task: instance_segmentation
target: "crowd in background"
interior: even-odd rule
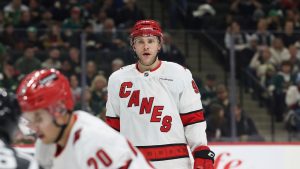
[[[226,29],[224,43],[227,49],[229,49],[230,43],[230,35],[233,38],[237,64],[237,76],[244,84],[246,88],[259,102],[261,106],[266,106],[276,122],[285,123],[288,131],[299,132],[300,116],[299,112],[300,104],[300,90],[299,86],[300,82],[300,23],[300,14],[299,12],[300,2],[292,0],[283,0],[273,1],[266,5],[264,1],[252,0],[248,1],[234,0],[230,6],[230,21]]]
[[[69,78],[76,104],[76,109],[84,109],[104,119],[105,111],[107,78],[113,72],[121,67],[135,62],[135,56],[131,49],[128,38],[129,32],[135,21],[147,18],[142,8],[138,6],[135,0],[58,0],[54,1],[42,0],[2,0],[0,4],[0,70],[0,85],[14,92],[20,80],[26,74],[40,68],[56,68]],[[230,49],[230,36],[234,38],[237,66],[237,77],[258,100],[261,104],[270,108],[270,112],[274,113],[277,121],[282,122],[285,114],[289,114],[297,122],[296,114],[300,112],[300,74],[300,55],[299,51],[300,43],[298,34],[300,29],[300,3],[295,0],[260,1],[256,0],[229,0],[225,2],[216,0],[163,0],[160,5],[167,9],[168,21],[162,21],[164,28],[164,42],[162,50],[159,55],[162,60],[172,61],[187,67],[184,55],[172,41],[172,35],[167,32],[168,29],[205,30],[224,32],[219,40],[225,48]],[[198,81],[206,114],[208,126],[207,131],[209,140],[226,141],[231,135],[230,130],[230,106],[227,86],[223,84],[217,84],[215,74],[208,74],[206,78]],[[240,104],[235,107],[237,134],[242,141],[262,141],[263,139],[256,129],[255,122],[249,117]],[[86,46],[86,63],[85,70],[82,70],[82,45]],[[82,87],[81,71],[86,71],[86,81],[87,87]],[[300,125],[291,125],[292,130],[300,130]],[[222,58],[229,63],[226,57]],[[255,79],[250,78],[242,79],[249,76]]]
[[[246,91],[251,93],[254,99],[258,101],[260,106],[266,107],[271,116],[273,116],[276,122],[283,123],[288,131],[299,133],[300,125],[300,44],[300,3],[296,0],[279,0],[271,1],[249,0],[232,0],[228,2],[226,10],[224,10],[224,3],[222,12],[217,10],[218,15],[212,15],[210,11],[206,13],[216,20],[221,20],[215,24],[210,25],[209,28],[214,28],[214,31],[219,30],[224,31],[223,36],[216,36],[219,42],[227,49],[228,53],[224,58],[219,58],[227,64],[223,66],[228,70],[229,65],[229,52],[233,47],[236,61],[236,75],[242,85],[245,87]],[[212,8],[216,7],[219,2],[215,1],[207,1],[199,6],[208,5]],[[205,25],[201,29],[207,29]]]
[[[135,0],[59,0],[55,1],[41,0],[2,0],[0,3],[0,68],[0,86],[6,88],[8,91],[15,92],[20,80],[27,74],[35,70],[42,68],[54,68],[59,70],[69,79],[75,104],[75,110],[79,109],[83,109],[103,119],[105,118],[105,105],[107,98],[107,80],[111,73],[126,65],[135,63],[136,59],[129,43],[129,33],[134,23],[138,20],[145,19],[144,11],[137,5]],[[163,47],[159,55],[162,60],[174,61],[184,66],[186,65],[184,56],[172,41],[172,36],[165,31]],[[82,78],[82,72],[86,73],[85,78]],[[86,52],[83,54],[83,46]]]
[[[247,92],[251,93],[253,98],[258,101],[259,106],[267,108],[270,115],[274,117],[275,122],[284,123],[286,128],[290,132],[300,133],[300,46],[300,2],[297,0],[229,0],[225,1],[211,0],[202,0],[198,1],[190,0],[169,0],[168,2],[174,2],[169,7],[166,2],[165,6],[169,11],[170,23],[168,25],[170,29],[182,28],[190,30],[203,30],[216,40],[216,42],[227,50],[227,54],[223,55],[218,58],[225,70],[229,71],[229,55],[232,48],[234,49],[236,64],[236,74],[237,78]],[[209,112],[221,112],[226,111],[220,114],[216,124],[221,123],[218,121],[230,121],[226,116],[230,104],[228,100],[220,104],[216,105],[212,103],[207,105],[208,116],[213,115],[209,118],[215,119],[214,115]],[[218,92],[223,91],[228,92],[226,86],[221,87],[216,84],[210,87],[204,87],[202,94],[202,98],[211,97],[215,100],[220,98]],[[219,137],[220,133],[218,130],[212,134]],[[208,76],[207,80],[209,85],[213,79]],[[227,135],[228,131],[222,131],[225,135]],[[211,50],[218,50],[215,46]],[[225,113],[226,117],[222,120]],[[212,125],[213,130],[216,126]]]

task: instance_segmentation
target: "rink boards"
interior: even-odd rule
[[[215,161],[215,169],[300,169],[300,143],[238,143],[214,143],[209,145],[216,154]],[[17,146],[17,150],[18,149],[24,152],[34,154],[34,146]]]

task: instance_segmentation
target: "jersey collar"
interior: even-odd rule
[[[159,69],[162,63],[161,59],[160,61],[159,59],[159,64],[154,68],[149,71],[152,72],[153,72]],[[136,63],[136,69],[141,73],[144,73],[142,72],[141,72],[139,68],[138,67],[138,63]]]

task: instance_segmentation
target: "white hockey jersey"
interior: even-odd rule
[[[39,162],[44,168],[59,169],[131,169],[153,169],[148,161],[144,157],[140,151],[134,147],[122,136],[117,132],[109,127],[104,122],[85,112],[81,111],[76,111],[74,114],[76,121],[71,130],[66,145],[63,149],[55,144],[43,144],[41,141],[37,141],[36,146],[36,156]]]
[[[195,83],[189,70],[175,63],[163,61],[160,61],[159,66],[155,69],[141,73],[136,64],[126,66],[115,72],[110,76],[108,86],[108,97],[106,119],[108,124],[125,136],[136,146],[140,149],[147,159],[151,161],[157,169],[168,169],[172,168],[181,169],[187,169],[191,168],[187,145],[193,150],[198,146],[207,144],[207,140],[205,131],[206,127],[199,90]]]

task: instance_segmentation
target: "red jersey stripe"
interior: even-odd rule
[[[120,121],[119,117],[106,117],[106,123],[113,128],[118,131],[120,131]]]
[[[147,160],[152,161],[157,161],[174,159],[181,158],[185,158],[189,157],[187,146],[186,144],[172,144],[170,145],[166,145],[148,146],[137,146],[137,147],[143,154]]]
[[[129,160],[128,160],[124,166],[119,168],[120,169],[128,169],[132,161],[131,159]]]
[[[135,156],[137,156],[137,152],[130,142],[128,141],[127,141],[129,146],[133,152]]]
[[[204,121],[204,119],[205,121],[204,114],[203,110],[196,110],[198,111],[194,111],[189,113],[184,114],[180,114],[180,117],[183,124],[183,126],[185,126],[200,122]]]

